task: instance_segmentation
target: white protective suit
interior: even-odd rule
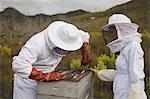
[[[32,67],[34,67],[38,70],[43,72],[44,73],[48,73],[54,71],[57,66],[60,62],[62,58],[62,57],[55,54],[50,50],[53,45],[52,44],[47,35],[48,35],[48,29],[45,29],[45,30],[37,34],[30,38],[22,48],[18,56],[15,56],[13,59],[12,67],[15,73],[14,76],[14,86],[13,95],[13,99],[37,99],[37,81],[33,80],[28,78],[31,73],[32,69]],[[89,38],[89,34],[87,37],[87,35],[82,37],[85,38],[83,39]],[[83,34],[83,31],[82,32]]]
[[[142,42],[141,38],[141,34],[138,33],[137,30],[138,27],[135,27],[133,24],[132,26],[127,24],[115,24],[117,31],[120,36],[120,38],[107,44],[107,45],[110,49],[114,53],[119,51],[120,53],[116,60],[116,70],[111,69],[105,70],[101,70],[98,72],[98,76],[101,80],[106,81],[114,81],[113,84],[114,99],[147,99],[146,95],[144,91],[144,79],[145,75],[143,69],[144,71],[144,61],[143,57],[144,53],[140,44]]]
[[[56,67],[59,63],[61,61],[62,57],[60,57],[52,53],[47,44],[46,41],[45,37],[47,33],[47,30],[42,31],[42,32],[35,35],[27,41],[25,45],[22,48],[18,56],[16,56],[13,58],[13,62],[12,64],[14,72],[15,70],[14,79],[14,89],[13,99],[27,99],[26,97],[28,97],[28,99],[33,99],[37,99],[36,93],[37,91],[36,87],[37,85],[37,81],[33,80],[28,78],[32,70],[32,66],[33,66],[38,70],[43,71],[41,72],[46,73],[54,71]]]

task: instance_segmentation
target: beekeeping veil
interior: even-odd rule
[[[110,49],[112,49],[112,44],[113,46],[113,47],[117,47],[115,48],[113,48],[113,52],[115,52],[120,51],[120,50],[124,45],[124,43],[121,43],[125,40],[127,41],[132,39],[129,38],[134,37],[141,37],[141,34],[137,32],[139,27],[137,24],[131,22],[131,20],[126,16],[122,14],[115,14],[111,16],[108,21],[108,24],[102,27],[102,33],[105,41],[107,45]]]

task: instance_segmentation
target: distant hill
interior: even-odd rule
[[[29,32],[27,33],[39,31],[42,29],[40,28],[41,26],[43,30],[43,27],[45,27],[51,23],[52,21],[57,20],[62,20],[67,21],[69,17],[71,17],[81,15],[89,13],[87,12],[82,10],[72,11],[74,12],[69,12],[65,14],[59,14],[51,16],[46,15],[42,14],[41,14],[34,16],[26,16],[21,13],[15,9],[13,8],[8,8],[6,9],[2,12],[0,12],[0,17],[1,21],[0,25],[1,25],[0,29],[0,33],[11,32],[15,31],[16,32]]]
[[[134,0],[125,4],[114,7],[108,10],[103,12],[91,13],[87,12],[82,10],[74,11],[64,14],[59,14],[51,16],[40,14],[41,15],[31,16],[26,16],[16,10],[17,9],[9,8],[6,9],[2,12],[0,12],[0,36],[3,35],[5,35],[9,33],[13,34],[14,33],[20,35],[26,34],[26,36],[29,36],[42,30],[47,27],[50,23],[57,20],[61,20],[65,21],[70,22],[76,25],[80,28],[87,31],[92,32],[100,32],[103,25],[107,23],[108,17],[114,13],[123,13],[130,17],[133,21],[134,22],[139,24],[140,25],[140,29],[142,32],[149,31],[150,33],[150,10],[150,6],[148,5],[150,0]]]
[[[89,12],[82,10],[78,10],[76,11],[72,11],[65,14],[66,16],[71,17],[81,15],[88,14]]]
[[[105,24],[107,23],[108,17],[115,13],[121,13],[125,14],[131,18],[133,22],[134,22],[140,25],[140,31],[142,32],[149,31],[150,33],[150,0],[134,0],[130,2],[128,2],[128,3],[116,6],[108,10],[107,10],[104,12],[91,13],[79,16],[77,16],[73,18],[76,22],[74,22],[78,24],[77,25],[83,28],[88,31],[100,31],[101,27]],[[82,21],[82,23],[77,23],[78,20]],[[94,16],[94,20],[93,18]]]

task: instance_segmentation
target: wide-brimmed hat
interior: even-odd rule
[[[102,30],[106,31],[109,30],[109,27],[116,24],[127,24],[132,25],[136,27],[140,27],[136,24],[131,22],[133,21],[129,20],[131,19],[126,16],[127,15],[121,14],[113,14],[113,15],[109,17],[108,24],[103,26],[102,29]]]
[[[51,23],[48,28],[47,31],[48,29],[48,37],[51,42],[56,46],[64,50],[71,51],[77,50],[80,49],[83,44],[83,40],[82,39],[79,31],[77,27],[69,23],[68,23],[61,21],[56,21],[52,23]]]

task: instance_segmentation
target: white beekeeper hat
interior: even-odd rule
[[[131,25],[135,27],[140,27],[136,24],[131,22],[130,17],[129,19],[126,15],[122,14],[113,14],[113,15],[109,17],[108,24],[102,27],[102,30],[107,31],[109,27],[115,24],[119,24],[117,25],[122,24],[127,24]]]
[[[51,23],[48,28],[47,31],[48,29],[48,35],[47,35],[49,39],[55,46],[60,48],[64,50],[71,51],[77,50],[81,48],[83,44],[83,39],[82,41],[81,35],[77,27],[69,23],[68,23],[61,21],[56,21],[52,23]]]

